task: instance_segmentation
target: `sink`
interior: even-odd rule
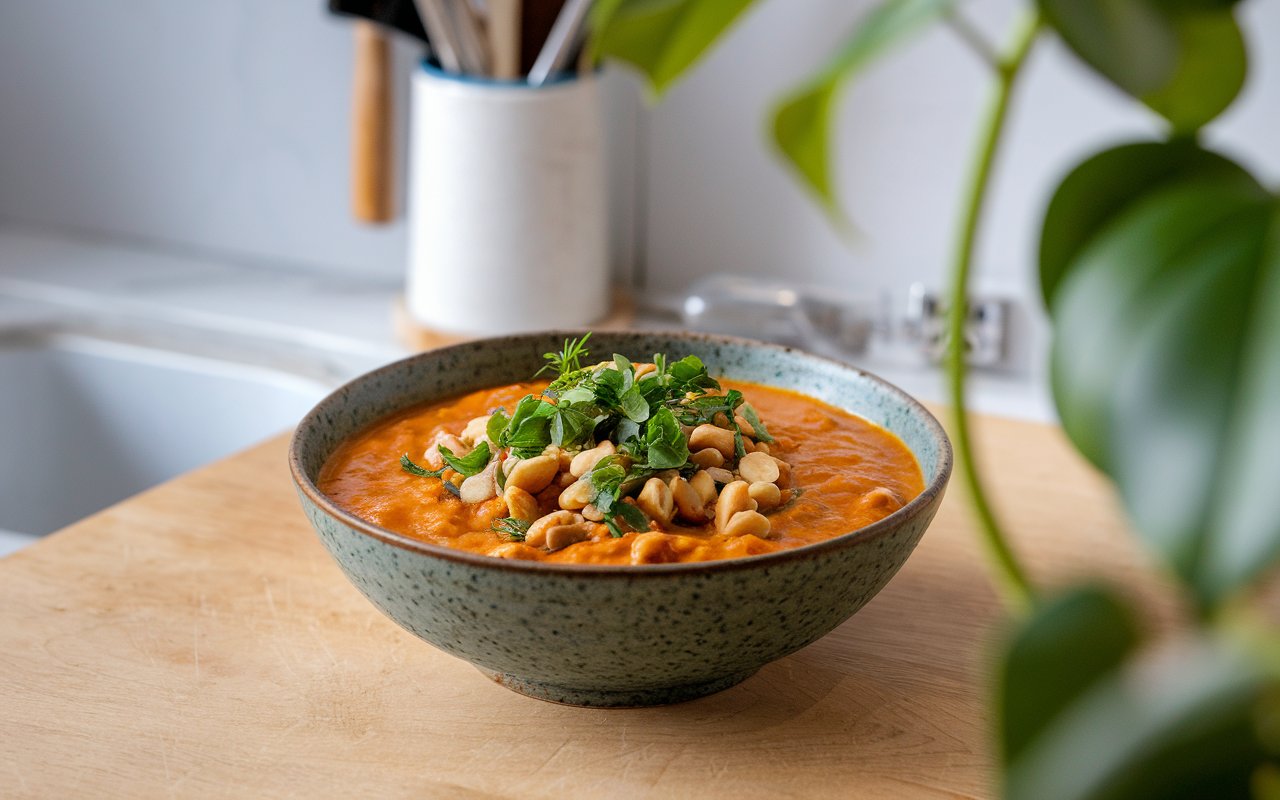
[[[324,382],[278,369],[136,343],[58,331],[21,330],[0,332],[0,555],[169,478],[232,453],[291,427],[332,387]]]

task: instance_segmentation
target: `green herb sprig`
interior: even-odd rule
[[[438,470],[429,470],[415,463],[406,452],[400,459],[400,465],[403,471],[419,477],[440,479],[444,488],[456,497],[460,497],[460,490],[449,481],[443,479],[443,473],[450,468],[447,464]]]
[[[515,517],[507,517],[494,520],[489,527],[500,536],[504,541],[517,542],[525,541],[531,522]]]
[[[581,370],[581,358],[589,354],[585,344],[592,334],[589,332],[579,339],[567,339],[561,351],[557,353],[551,352],[545,353],[544,357],[548,363],[535,373],[535,377],[542,375],[546,371],[552,371],[562,378],[568,374]]]

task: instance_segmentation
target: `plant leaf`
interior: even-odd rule
[[[1151,0],[1038,0],[1040,11],[1047,22],[1082,60],[1125,92],[1136,98],[1166,86],[1176,69],[1178,60],[1178,43],[1167,14]]]
[[[406,452],[401,457],[399,462],[402,470],[408,473],[419,477],[436,478],[440,478],[444,472],[444,468],[437,470],[428,470],[414,462]]]
[[[593,53],[596,57],[612,57],[632,64],[646,76],[655,95],[660,95],[695,63],[752,4],[755,0],[716,0],[712,3],[701,0],[605,0],[596,5],[592,15]]]
[[[1193,132],[1214,118],[1232,102],[1243,84],[1247,68],[1246,47],[1229,5],[1200,2],[1157,0],[1037,0],[1043,16],[1081,60],[1125,92],[1167,118],[1176,132]]]
[[[1179,59],[1173,74],[1165,85],[1139,98],[1149,107],[1167,119],[1175,132],[1193,132],[1217,117],[1232,103],[1244,85],[1248,66],[1247,52],[1242,32],[1229,10],[1216,12],[1179,14],[1172,18],[1172,26],[1178,42]]]
[[[770,434],[753,407],[748,404],[743,404],[740,408],[741,413],[755,433],[755,438],[760,441],[772,444],[775,440]]]
[[[620,398],[620,406],[627,418],[637,423],[643,423],[649,418],[650,408],[639,387],[632,387],[624,392]]]
[[[1040,605],[1012,638],[1004,656],[998,688],[1001,755],[1006,764],[1015,761],[1030,743],[1085,691],[1103,676],[1115,669],[1132,653],[1139,641],[1139,633],[1131,613],[1116,596],[1098,587],[1079,587]]]
[[[830,139],[837,96],[843,86],[867,65],[891,48],[903,42],[948,11],[955,0],[890,0],[880,4],[861,19],[839,51],[815,77],[783,98],[773,111],[772,133],[774,142],[805,184],[830,214],[839,219],[839,204],[833,188],[830,172],[832,159]]]
[[[510,421],[502,407],[493,412],[489,420],[486,425],[486,434],[489,440],[496,443],[500,441],[502,434],[506,429]]]
[[[1262,191],[1254,179],[1236,163],[1201,148],[1192,140],[1176,140],[1171,142],[1141,142],[1117,146],[1093,156],[1074,169],[1058,187],[1046,211],[1039,247],[1040,280],[1046,306],[1051,305],[1060,281],[1068,266],[1110,220],[1138,201],[1160,188],[1181,181],[1202,178],[1234,179]]]
[[[1280,469],[1280,299],[1280,202],[1232,175],[1183,180],[1134,201],[1105,225],[1069,264],[1054,294],[1051,310],[1055,335],[1052,359],[1054,394],[1065,429],[1081,452],[1113,478],[1139,530],[1191,586],[1203,607],[1211,606],[1265,569],[1280,555],[1280,494],[1272,485]]]
[[[634,530],[642,532],[648,529],[649,521],[646,515],[637,507],[628,503],[620,502],[614,508],[617,517],[621,518],[629,526]]]
[[[1269,755],[1258,740],[1255,723],[1267,692],[1276,687],[1261,665],[1227,642],[1198,639],[1177,643],[1154,658],[1130,663],[1106,675],[1059,712],[1005,769],[1005,796],[1011,800],[1121,800],[1128,797],[1152,800],[1248,797],[1252,776]]]
[[[487,442],[481,441],[471,452],[464,456],[458,457],[448,448],[443,445],[438,445],[437,449],[448,466],[466,477],[470,477],[479,473],[487,466],[491,455],[489,446]]]

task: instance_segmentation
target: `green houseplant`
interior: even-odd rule
[[[1237,163],[1201,145],[1199,132],[1234,101],[1244,82],[1248,58],[1232,0],[1028,0],[1004,45],[992,45],[965,23],[957,0],[887,0],[865,15],[823,69],[780,101],[770,119],[776,149],[834,220],[843,219],[828,170],[834,144],[833,113],[842,90],[863,67],[928,25],[949,24],[990,69],[993,96],[980,121],[951,261],[948,370],[957,458],[1011,620],[992,692],[1003,794],[1012,798],[1280,797],[1280,632],[1252,599],[1280,553],[1280,358],[1280,198]],[[1039,279],[1055,337],[1051,356],[1053,391],[1064,428],[1079,452],[1113,481],[1137,533],[1176,578],[1189,602],[1184,632],[1156,639],[1141,629],[1134,611],[1115,589],[1096,583],[1047,592],[1034,584],[1011,547],[974,456],[965,410],[966,368],[959,346],[976,239],[1010,104],[1029,52],[1044,37],[1057,35],[1084,64],[1164,120],[1163,136],[1100,151],[1070,171],[1051,195],[1040,234]],[[595,9],[593,44],[596,56],[629,62],[660,95],[754,4],[749,0],[606,0]]]

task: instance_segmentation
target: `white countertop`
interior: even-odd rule
[[[138,244],[0,227],[0,325],[10,325],[32,315],[72,314],[84,319],[111,320],[118,324],[160,323],[190,331],[208,347],[233,340],[280,367],[284,361],[294,370],[333,385],[411,352],[395,338],[391,311],[401,289],[399,282],[264,265],[238,264],[209,255],[189,255]],[[1056,419],[1045,381],[1034,376],[975,373],[970,382],[970,405],[974,411],[1046,422]],[[870,358],[857,364],[926,401],[945,402],[945,383],[937,368],[880,361]],[[641,317],[637,324],[643,327],[679,327],[675,321]]]

